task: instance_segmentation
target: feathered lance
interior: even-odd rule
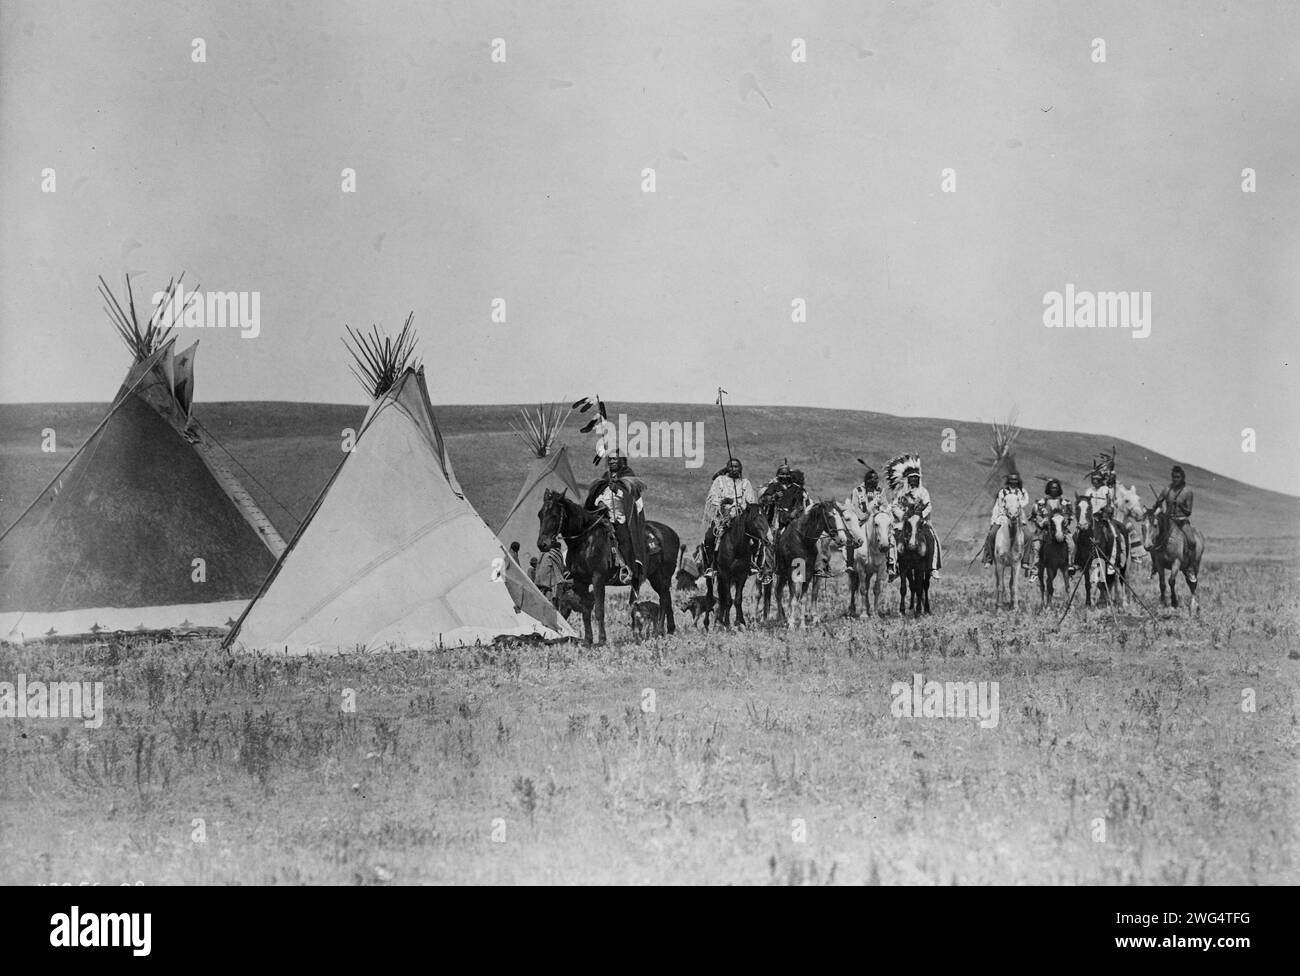
[[[728,459],[727,464],[728,468],[733,455],[730,448],[729,437],[725,414],[725,406],[723,398],[727,391],[719,387],[716,403],[719,405],[724,429],[724,440],[727,450]],[[733,494],[733,503],[738,505],[738,491],[734,477],[732,480]]]

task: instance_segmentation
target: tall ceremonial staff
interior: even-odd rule
[[[719,386],[716,404],[720,407],[723,426],[724,428],[724,440],[726,445],[728,457],[727,467],[732,458],[732,454],[729,441],[729,436],[725,414],[725,406],[723,398],[727,392]],[[738,494],[735,479],[732,477],[733,487],[733,504],[738,505]]]

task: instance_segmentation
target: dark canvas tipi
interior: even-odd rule
[[[108,413],[63,470],[0,537],[0,639],[16,642],[39,637],[56,638],[118,630],[191,630],[226,627],[257,591],[285,542],[231,472],[215,443],[191,418],[195,345],[174,354],[175,339],[153,321],[140,328],[132,312],[125,317],[137,357]]]

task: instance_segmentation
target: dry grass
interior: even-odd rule
[[[1235,884],[1296,882],[1297,578],[1292,564],[1225,564],[1207,569],[1200,622],[1165,610],[1156,624],[1076,611],[1057,634],[1043,615],[992,613],[984,577],[959,577],[936,584],[934,618],[828,622],[805,632],[698,633],[633,643],[618,612],[609,648],[512,646],[354,658],[283,659],[227,656],[210,646],[0,648],[0,679],[103,680],[109,713],[97,732],[70,721],[0,720],[0,882],[123,883],[862,883]],[[964,719],[899,719],[890,715],[890,686],[917,671],[933,678],[1000,682],[1000,723],[991,730]],[[356,690],[356,713],[340,711],[345,687]],[[1240,708],[1245,688],[1255,691],[1256,711]],[[1093,840],[1094,819],[1106,820],[1105,842]],[[206,840],[193,839],[197,818],[204,820]]]

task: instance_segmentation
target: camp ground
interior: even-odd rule
[[[121,302],[101,279],[101,291],[114,326],[134,356],[132,365],[107,414],[58,474],[0,537],[0,640],[67,639],[125,631],[225,637],[230,648],[297,653],[440,646],[490,641],[501,636],[568,637],[573,632],[504,549],[462,493],[430,404],[423,370],[413,363],[412,316],[395,340],[352,332],[357,376],[374,399],[354,449],[347,455],[288,544],[232,471],[241,465],[193,414],[195,344],[176,354],[168,297],[144,320],[138,316],[129,278]],[[171,296],[182,282],[171,281],[164,295]]]

